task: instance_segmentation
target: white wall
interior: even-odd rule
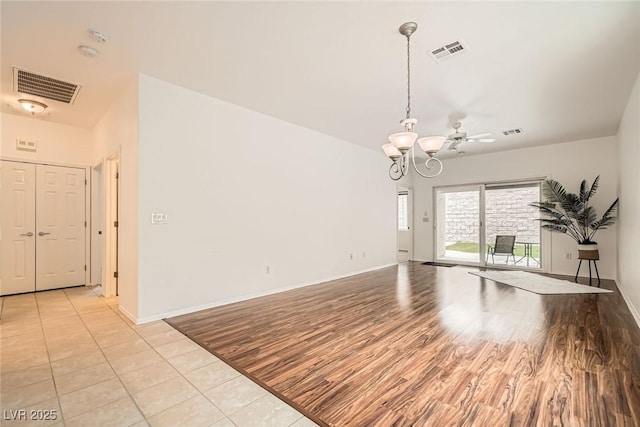
[[[640,326],[640,264],[638,260],[638,242],[640,238],[640,181],[640,175],[638,168],[640,161],[640,75],[639,75],[630,97],[617,134],[619,146],[619,157],[618,182],[620,198],[618,229],[618,272],[617,283],[625,296],[638,323]]]
[[[432,179],[414,178],[414,260],[433,260],[433,221],[432,188],[437,186],[549,177],[559,181],[570,191],[577,192],[581,181],[585,178],[590,182],[600,174],[600,185],[593,204],[600,215],[617,196],[617,146],[615,137],[600,138],[473,156],[461,157],[444,160],[444,171],[439,177]],[[554,234],[550,236],[551,244],[551,259],[547,271],[559,274],[575,275],[578,261],[575,241],[567,236]],[[609,229],[599,231],[595,238],[599,245],[601,261],[597,262],[601,278],[615,278],[616,270],[616,234],[614,226]],[[567,260],[565,256],[567,252],[572,252],[573,260]],[[428,213],[429,222],[423,222],[424,212]],[[581,275],[588,274],[588,269],[583,265]]]
[[[178,313],[346,275],[395,263],[396,235],[396,184],[387,177],[388,160],[382,154],[276,119],[145,76],[140,76],[139,157],[139,281],[140,322],[166,315]],[[168,225],[150,225],[151,212],[168,214]]]
[[[98,122],[93,131],[94,147],[92,154],[92,165],[98,165],[106,157],[120,150],[120,180],[118,265],[119,304],[121,310],[134,319],[138,317],[138,81],[130,84]],[[108,179],[106,169],[103,168],[103,181]]]
[[[75,166],[88,166],[91,160],[92,136],[91,130],[28,117],[2,113],[2,137],[0,155],[4,158],[18,159],[36,163],[60,163]],[[16,150],[16,142],[18,138],[22,139],[33,140],[37,141],[37,152]]]

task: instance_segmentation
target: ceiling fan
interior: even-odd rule
[[[493,142],[497,139],[493,138],[487,138],[493,134],[490,132],[473,135],[469,136],[464,132],[460,132],[461,122],[454,122],[453,127],[455,132],[449,135],[444,143],[449,143],[448,150],[454,150],[458,151],[457,146],[464,142],[475,142],[488,143]]]

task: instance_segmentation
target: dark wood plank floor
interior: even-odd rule
[[[613,294],[539,295],[470,275],[467,269],[435,267],[409,263],[335,281],[172,318],[169,322],[206,348],[288,402],[319,423],[334,426],[508,426],[634,426],[640,421],[640,332],[613,281],[603,281],[603,287],[616,290]]]

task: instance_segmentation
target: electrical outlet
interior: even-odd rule
[[[362,254],[362,258],[366,258],[366,252],[363,251]]]
[[[572,258],[572,254],[573,253],[570,252],[566,253],[566,258],[567,260],[571,260]]]
[[[267,265],[265,267],[265,274],[270,274],[270,267],[271,266]]]
[[[350,253],[350,260],[353,260],[353,253]]]

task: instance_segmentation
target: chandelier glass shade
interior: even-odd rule
[[[443,146],[446,138],[442,136],[428,136],[430,137],[425,137],[418,139],[418,143],[422,149],[426,153],[431,156],[438,152]]]
[[[418,137],[417,133],[413,132],[403,132],[401,133],[397,133],[390,135],[389,139],[396,148],[402,152],[408,151],[413,145]]]
[[[403,154],[391,143],[387,143],[382,146],[383,150],[388,157],[393,160],[395,160],[401,156]]]
[[[411,99],[410,38],[417,28],[417,24],[413,22],[408,22],[399,27],[399,32],[407,38],[407,101],[406,118],[399,123],[404,127],[405,131],[389,135],[389,143],[382,146],[383,151],[392,161],[389,171],[390,179],[398,180],[407,174],[410,164],[419,175],[426,178],[432,178],[439,175],[443,169],[441,161],[434,156],[444,145],[446,138],[442,136],[431,136],[419,138],[414,129],[417,123],[417,119],[411,117]],[[423,165],[419,168],[416,162],[415,148],[416,141],[420,148],[428,156]]]

